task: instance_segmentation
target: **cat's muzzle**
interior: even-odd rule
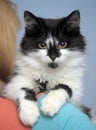
[[[53,69],[57,68],[59,66],[55,63],[49,63],[48,66]]]

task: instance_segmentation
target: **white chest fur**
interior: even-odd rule
[[[73,101],[71,102],[78,102],[80,100],[82,93],[82,78],[84,67],[83,58],[84,60],[84,55],[82,55],[82,53],[75,52],[74,55],[70,55],[69,59],[64,63],[61,62],[59,65],[60,66],[56,69],[52,69],[47,66],[46,65],[41,63],[39,60],[40,59],[36,60],[34,59],[36,58],[30,59],[30,57],[19,55],[19,57],[16,63],[19,67],[19,72],[27,78],[34,81],[40,79],[42,81],[48,81],[48,84],[47,89],[53,88],[56,85],[61,84],[65,84],[69,86],[72,90],[72,95],[73,95],[71,100]]]

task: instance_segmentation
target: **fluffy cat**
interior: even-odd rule
[[[80,102],[80,99],[82,95],[82,79],[84,67],[85,48],[86,44],[85,43],[84,38],[80,32],[80,14],[78,10],[76,10],[66,17],[57,19],[47,19],[38,17],[32,14],[31,12],[25,11],[24,16],[25,21],[26,25],[25,29],[25,33],[21,43],[20,49],[17,53],[16,60],[16,66],[13,75],[8,79],[10,79],[7,84],[4,91],[3,92],[4,95],[10,99],[14,100],[18,106],[19,116],[21,120],[25,125],[29,125],[33,126],[34,124],[38,119],[39,115],[39,111],[37,105],[36,98],[36,94],[37,94],[42,91],[47,91],[47,96],[42,100],[40,109],[45,115],[52,116],[58,112],[62,105],[69,101],[76,105]]]

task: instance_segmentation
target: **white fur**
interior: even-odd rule
[[[50,42],[53,46],[54,41],[52,36],[50,35],[52,34],[49,34],[45,42],[46,43],[48,48],[49,48]]]
[[[28,56],[22,55],[19,51],[17,54],[16,63],[17,67],[17,71],[18,75],[11,80],[11,81],[6,87],[4,91],[5,96],[16,101],[17,97],[18,98],[23,102],[21,107],[24,107],[19,115],[22,121],[25,124],[33,125],[37,120],[39,115],[39,113],[36,105],[33,105],[33,103],[31,101],[25,102],[24,95],[25,97],[25,92],[22,90],[21,92],[21,88],[23,87],[32,88],[30,89],[35,88],[36,91],[38,87],[38,85],[33,81],[39,79],[42,81],[48,81],[48,85],[47,88],[49,91],[51,87],[52,89],[54,86],[59,84],[59,83],[68,85],[72,90],[72,98],[69,100],[75,104],[76,104],[79,102],[82,95],[82,76],[84,64],[83,65],[84,54],[81,52],[75,51],[63,50],[61,49],[62,56],[61,57],[56,59],[55,63],[58,64],[58,68],[54,69],[48,67],[48,63],[52,62],[51,61],[49,57],[47,56],[47,52],[44,50],[40,50],[39,52],[35,52],[29,53],[29,55]],[[42,110],[44,114],[52,116],[53,115],[58,112],[58,111],[63,104],[65,103],[68,98],[67,92],[61,89],[56,91],[50,92],[49,93],[42,102],[41,105],[41,110]],[[36,112],[34,113],[33,110],[34,112],[36,108]],[[53,103],[53,107],[52,105]],[[50,106],[50,110],[49,108]]]
[[[39,112],[36,102],[33,102],[29,100],[22,100],[20,105],[20,109],[19,116],[22,122],[26,125],[30,125],[31,126],[32,125],[33,126],[38,120],[40,114],[39,113]]]
[[[67,92],[61,89],[57,90],[54,90],[49,92],[47,96],[42,100],[41,105],[41,109],[45,115],[52,116],[57,113],[60,108],[61,108],[64,103],[66,103],[67,98],[68,100],[68,96]]]
[[[53,47],[55,42],[55,44],[58,44],[58,40],[54,37],[53,38],[51,34],[50,33],[46,39],[45,43],[46,43],[48,48],[49,48],[50,43]]]

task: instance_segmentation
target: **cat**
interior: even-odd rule
[[[28,11],[24,11],[25,27],[25,33],[21,42],[19,51],[17,51],[15,66],[14,73],[10,77],[3,92],[4,96],[15,101],[18,107],[19,116],[22,122],[26,125],[32,126],[38,121],[39,115],[39,111],[36,100],[36,95],[41,92],[47,92],[47,96],[42,100],[40,108],[44,115],[50,116],[54,116],[64,104],[68,101],[72,102],[74,105],[78,106],[83,92],[82,85],[82,80],[84,68],[85,51],[86,45],[84,38],[80,31],[80,13],[77,9],[67,16],[62,18],[54,19],[50,19],[38,17]]]

